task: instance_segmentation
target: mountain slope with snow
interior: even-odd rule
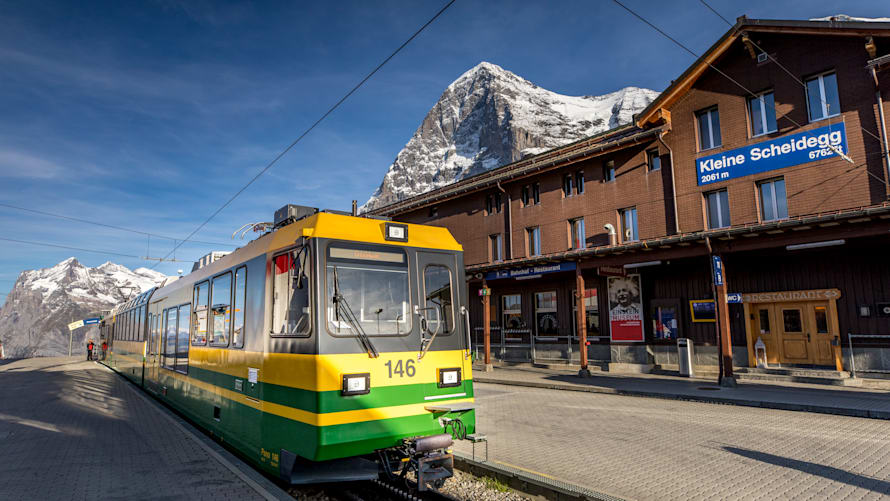
[[[85,317],[91,313],[109,309],[130,297],[157,285],[168,277],[145,267],[132,270],[109,261],[95,268],[86,267],[72,257],[49,268],[25,271],[20,274],[0,311],[0,339],[7,357],[50,356],[68,354],[68,323]],[[84,351],[81,345],[86,336],[97,337],[95,326],[75,332],[74,348],[77,353]]]
[[[380,186],[363,207],[363,212],[438,188],[475,174],[588,137],[631,121],[634,114],[642,110],[659,94],[655,91],[634,87],[627,87],[602,96],[567,96],[546,90],[494,64],[482,62],[450,84],[389,168]]]

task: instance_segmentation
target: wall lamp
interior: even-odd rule
[[[635,263],[625,264],[623,267],[626,269],[632,269],[650,266],[654,266],[662,264],[662,260],[655,260],[657,261],[652,261]]]
[[[787,245],[786,248],[787,251],[797,250],[817,248],[835,246],[844,245],[846,240],[840,239],[837,240],[833,240],[800,244]]]

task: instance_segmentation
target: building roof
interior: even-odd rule
[[[890,22],[857,21],[835,18],[813,21],[749,19],[744,16],[738,18],[735,24],[675,80],[635,118],[635,125],[642,128],[649,124],[671,121],[669,113],[665,110],[677,101],[736,40],[740,39],[749,44],[747,34],[757,32],[837,36],[855,36],[890,35]]]
[[[413,210],[470,192],[492,187],[501,182],[509,181],[548,169],[559,167],[597,156],[604,153],[629,145],[638,143],[643,139],[655,136],[665,128],[661,127],[650,128],[645,130],[632,125],[624,125],[606,131],[600,134],[530,157],[469,177],[443,187],[372,210],[371,214],[388,216]]]

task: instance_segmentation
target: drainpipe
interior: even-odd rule
[[[603,228],[607,231],[609,238],[609,246],[615,246],[617,242],[616,235],[616,231],[614,226],[610,223],[606,223]]]
[[[675,180],[673,156],[672,154],[672,150],[663,139],[663,135],[665,131],[660,131],[657,136],[659,142],[669,151],[669,160],[671,173],[672,191],[672,199],[674,222],[674,228],[675,234],[680,234],[678,215],[677,198],[676,191],[677,189]]]
[[[883,103],[877,74],[875,66],[871,66],[871,71],[874,81],[876,89],[876,99],[881,127],[882,144],[881,144],[885,165],[885,169],[887,172],[887,182],[889,188],[890,186],[890,148],[888,148],[888,144],[885,120],[884,116]]]
[[[497,187],[506,197],[505,214],[505,235],[504,242],[507,259],[511,260],[513,259],[512,244],[512,218],[511,199],[509,194],[501,185],[499,180],[495,182]]]

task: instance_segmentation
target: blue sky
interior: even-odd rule
[[[213,2],[209,1],[83,2],[0,2],[0,202],[176,237],[185,237],[446,2]],[[379,184],[387,168],[448,84],[480,61],[491,61],[549,90],[570,95],[598,95],[631,85],[661,90],[694,60],[610,1],[509,2],[460,0],[273,168],[193,238],[227,244],[233,231],[246,222],[270,219],[274,210],[288,202],[347,210],[353,198],[363,203]],[[167,254],[173,243],[119,231],[0,208],[0,236],[141,256]],[[697,0],[665,1],[624,0],[629,5],[700,54],[728,28]],[[887,0],[786,2],[713,0],[710,4],[732,21],[741,14],[762,18],[801,19],[841,13],[866,17],[890,16]],[[132,268],[154,264],[138,259],[0,241],[0,294],[8,292],[21,270],[50,266],[72,255],[91,267],[110,259]],[[192,260],[216,246],[186,243],[175,257]],[[163,263],[156,269],[170,275],[189,264]]]

